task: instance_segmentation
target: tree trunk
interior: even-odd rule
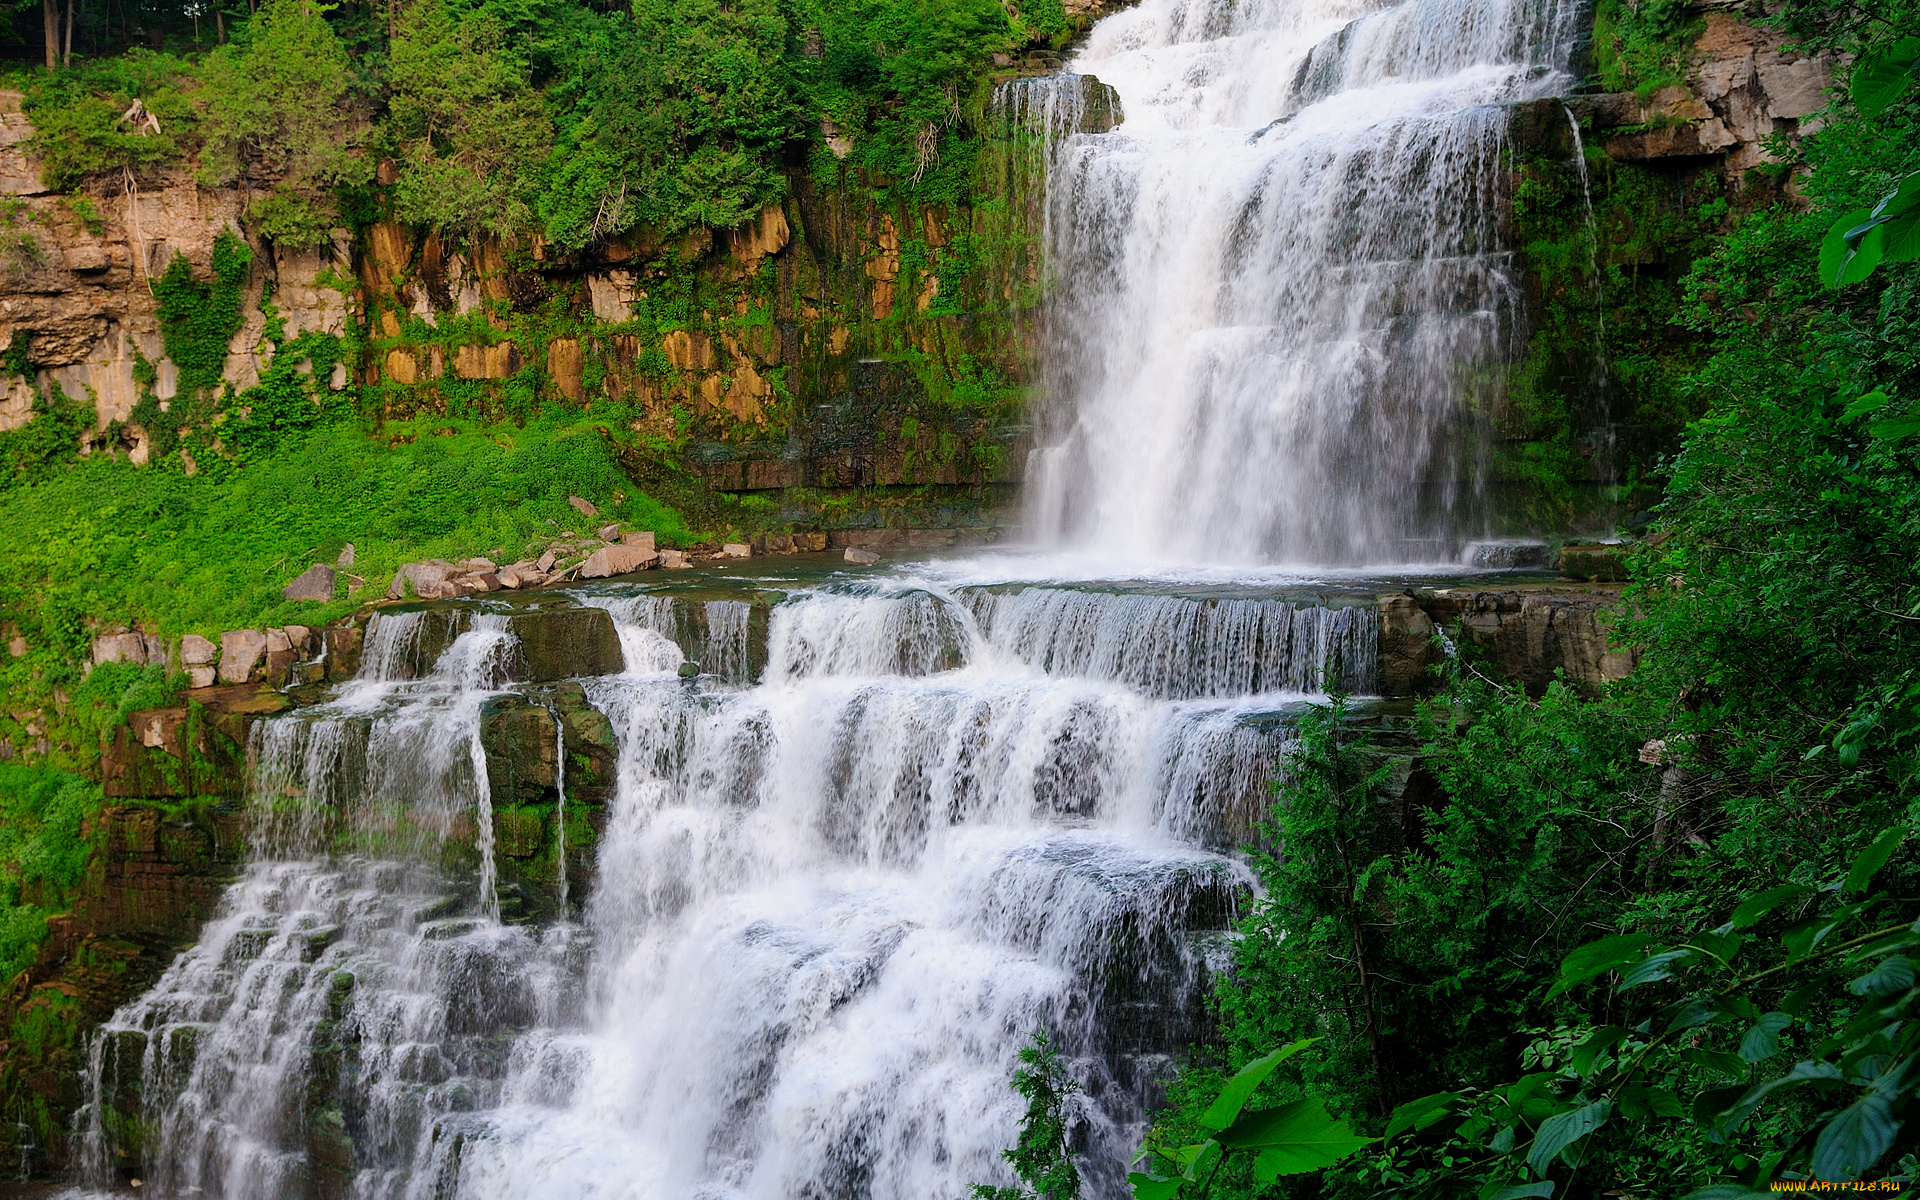
[[[59,64],[58,54],[59,38],[59,18],[56,0],[43,0],[43,18],[45,49],[45,64],[49,72],[56,70]]]
[[[70,67],[71,61],[73,35],[76,16],[76,8],[77,0],[67,0],[67,11],[62,60],[64,65]]]

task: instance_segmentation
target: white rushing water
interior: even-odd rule
[[[1043,541],[1142,560],[1327,563],[1436,561],[1478,530],[1485,429],[1512,338],[1519,292],[1500,229],[1508,168],[1501,160],[1510,103],[1563,93],[1580,4],[1564,0],[1149,0],[1102,21],[1070,66],[1116,89],[1126,118],[1112,133],[1059,137],[1050,162],[1047,222],[1053,338],[1042,354],[1052,405],[1030,476],[1029,521]],[[1071,120],[1075,108],[1052,95],[1073,85],[1032,80],[1011,98],[1028,123]]]
[[[1300,696],[1284,682],[1311,673],[1290,655],[1349,654],[1348,670],[1370,671],[1371,651],[1341,612],[1271,601],[1201,601],[1047,589],[941,592],[910,581],[798,594],[757,620],[750,602],[583,596],[615,617],[628,669],[582,683],[618,743],[616,779],[595,836],[596,875],[577,924],[503,925],[489,896],[494,876],[486,715],[496,703],[552,704],[512,695],[513,636],[503,616],[436,612],[376,618],[360,677],[325,706],[258,724],[253,751],[255,858],[194,947],[98,1035],[81,1132],[94,1182],[140,1173],[150,1195],[255,1198],[318,1193],[380,1200],[862,1196],[954,1200],[974,1182],[1000,1180],[1021,1104],[1006,1084],[1032,1031],[1053,1030],[1087,1089],[1075,1117],[1091,1195],[1113,1195],[1167,1057],[1197,1026],[1207,958],[1250,882],[1228,850],[1253,835]],[[707,650],[719,670],[684,680],[676,637]],[[760,683],[733,683],[734,661],[766,660]],[[556,782],[576,810],[561,732]],[[1214,669],[1230,648],[1256,665],[1235,674]],[[1265,676],[1275,690],[1234,689]]]

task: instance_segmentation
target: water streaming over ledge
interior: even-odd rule
[[[1519,289],[1502,231],[1508,169],[1502,158],[1510,103],[1565,92],[1580,3],[1561,0],[1146,0],[1101,22],[1070,66],[1117,89],[1126,120],[1110,133],[1071,134],[1078,80],[1026,81],[1008,101],[1028,124],[1054,120],[1047,213],[1052,340],[1042,356],[1052,400],[1030,475],[1029,523],[1056,543],[1148,560],[1325,563],[1436,561],[1480,531],[1486,426],[1513,343]]]
[[[1357,678],[1371,671],[1370,611],[1277,600],[1143,596],[1062,588],[952,588],[902,578],[790,594],[757,619],[753,603],[606,593],[579,598],[613,615],[627,670],[579,681],[619,747],[612,797],[591,827],[598,868],[575,921],[504,925],[490,896],[496,869],[485,722],[498,705],[551,705],[550,692],[515,683],[518,620],[470,606],[376,617],[359,677],[323,705],[258,723],[252,749],[253,860],[197,943],[97,1035],[80,1131],[96,1186],[137,1167],[152,1195],[241,1198],[320,1194],[391,1200],[466,1197],[876,1196],[948,1199],[995,1177],[1019,1109],[1005,1082],[1031,1029],[1057,1030],[1088,1090],[1076,1118],[1093,1195],[1118,1194],[1121,1169],[1169,1056],[1202,1025],[1206,965],[1250,885],[1232,850],[1254,833],[1314,655]],[[683,679],[684,642],[713,668]],[[747,660],[765,663],[758,683],[738,678]]]

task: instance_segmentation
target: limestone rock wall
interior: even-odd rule
[[[0,268],[0,346],[23,334],[32,373],[0,379],[0,429],[16,428],[29,418],[36,388],[57,382],[72,398],[92,396],[100,432],[128,419],[141,396],[135,378],[136,351],[158,367],[154,395],[164,401],[173,398],[177,374],[161,338],[151,284],[181,254],[205,276],[215,240],[224,229],[246,236],[240,220],[247,197],[235,190],[198,188],[185,170],[174,172],[161,188],[137,186],[131,179],[96,179],[76,193],[52,193],[41,184],[39,165],[24,152],[23,143],[33,134],[17,91],[0,90],[0,221],[12,245],[37,248],[10,253]],[[350,243],[343,230],[333,245],[321,251],[282,252],[253,238],[254,260],[247,289],[246,322],[230,341],[223,376],[237,391],[257,382],[267,346],[260,301],[267,286],[290,334],[312,329],[338,334],[346,329],[346,296],[320,281],[331,266],[346,271]],[[103,442],[103,449],[127,451],[143,462],[145,435],[135,428]]]

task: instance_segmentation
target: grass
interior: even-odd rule
[[[0,521],[10,533],[0,544],[0,616],[12,617],[33,645],[80,653],[90,638],[87,622],[146,622],[168,635],[295,622],[312,625],[334,618],[381,591],[399,564],[422,558],[488,554],[505,561],[557,534],[615,520],[656,531],[667,545],[694,539],[678,512],[641,494],[621,471],[604,436],[586,421],[558,416],[520,428],[429,417],[386,425],[378,437],[346,427],[321,428],[219,481],[95,457],[74,463],[37,484],[0,492]],[[357,550],[351,573],[368,581],[357,597],[320,604],[284,601],[279,590],[313,562],[332,563],[349,541]],[[592,521],[569,506],[570,494],[590,499],[603,515]]]

